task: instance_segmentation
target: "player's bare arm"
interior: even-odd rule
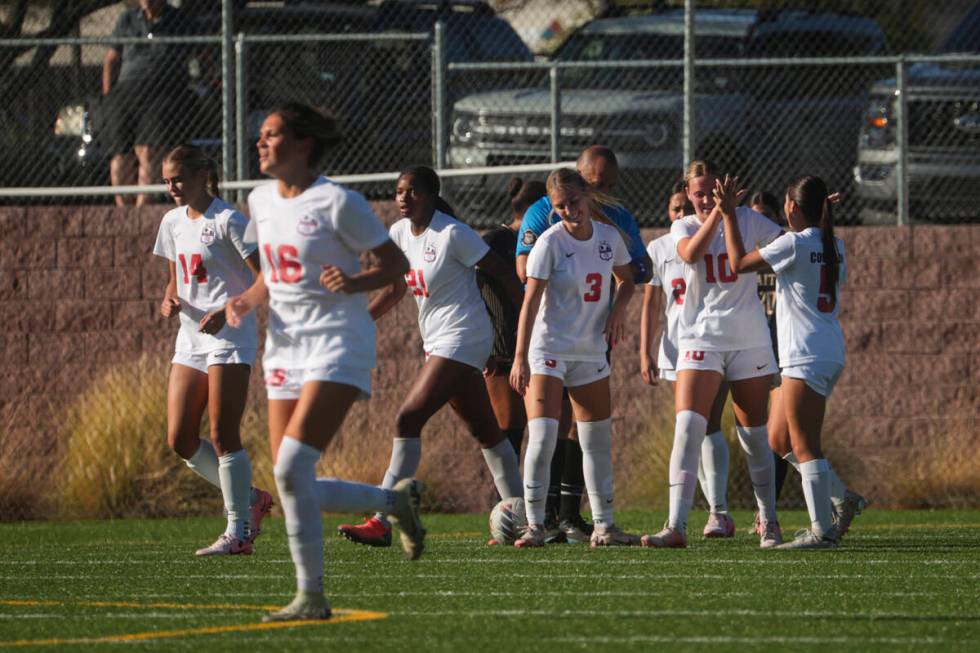
[[[658,385],[656,360],[656,356],[653,350],[656,342],[662,308],[662,292],[660,288],[655,286],[645,285],[641,315],[640,348],[639,354],[641,378],[649,385]]]
[[[625,337],[626,312],[628,304],[634,294],[635,288],[633,277],[633,270],[630,264],[613,266],[613,273],[617,281],[617,289],[604,332],[611,347],[616,345]]]
[[[516,271],[518,277],[523,284],[527,284],[527,276],[526,271],[528,254],[519,254],[516,258]]]
[[[510,379],[511,385],[515,391],[523,396],[530,379],[530,369],[527,357],[532,330],[548,281],[529,277],[519,318],[515,352]]]
[[[235,328],[239,327],[243,318],[268,298],[268,289],[266,285],[264,275],[259,274],[251,287],[239,296],[230,298],[225,307],[225,316],[227,324]]]
[[[375,265],[354,275],[348,276],[337,266],[329,265],[323,265],[320,279],[320,283],[329,290],[349,294],[373,291],[390,285],[402,277],[409,270],[409,264],[404,254],[393,241],[388,240],[370,251],[378,261]]]
[[[165,290],[164,296],[160,306],[160,314],[164,317],[170,318],[176,315],[181,309],[180,302],[178,296],[176,276],[176,263],[173,261],[169,261],[169,280]]]
[[[713,193],[716,201],[716,206],[721,213],[724,225],[725,242],[731,268],[736,272],[751,272],[761,270],[772,270],[762,258],[757,249],[747,254],[745,250],[741,232],[736,219],[735,210],[738,203],[745,194],[745,190],[736,190],[738,180],[726,176],[725,181],[717,180]]]
[[[368,310],[373,320],[376,321],[389,312],[404,296],[407,290],[407,284],[403,277],[394,281],[391,285],[384,288],[378,293],[372,297],[369,303]]]

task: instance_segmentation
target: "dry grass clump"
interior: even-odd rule
[[[43,442],[34,426],[17,428],[18,424],[37,424],[37,419],[28,419],[28,402],[17,397],[12,405],[13,409],[1,426],[0,433],[0,523],[42,518],[49,514],[51,509],[50,497],[38,489],[44,485],[37,481],[49,477],[56,461],[51,450],[54,444]],[[48,405],[38,407],[47,413]]]
[[[914,455],[901,452],[893,452],[889,460],[884,459],[869,461],[880,467],[893,470],[888,474],[882,476],[876,498],[889,507],[909,509],[972,509],[980,506],[980,450],[976,446],[976,433],[969,424],[959,424],[948,431],[931,438],[925,446],[916,447]]]

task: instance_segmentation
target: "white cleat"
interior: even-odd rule
[[[846,489],[843,501],[839,504],[832,504],[834,525],[840,537],[846,535],[854,518],[862,513],[869,503],[865,498],[858,494]]]
[[[301,592],[296,595],[291,603],[281,609],[263,616],[262,622],[302,621],[330,619],[332,612],[328,602],[322,593]]]
[[[783,543],[781,529],[777,521],[761,521],[760,526],[761,530],[760,541],[760,548],[765,549],[775,548]]]
[[[730,515],[726,513],[711,512],[703,531],[703,537],[708,538],[730,538],[735,536],[736,528],[734,521]]]
[[[396,496],[394,506],[388,516],[391,522],[399,527],[400,540],[406,557],[411,560],[416,560],[421,556],[424,550],[424,540],[426,532],[421,523],[419,514],[422,494],[424,487],[422,483],[414,479],[409,479],[400,480],[392,489]]]
[[[531,525],[529,524],[523,535],[513,543],[516,548],[539,548],[545,545],[547,530],[543,525]]]
[[[797,532],[793,540],[779,545],[774,548],[782,550],[797,549],[830,549],[837,548],[839,541],[835,528],[821,536],[809,529],[805,529]]]
[[[665,526],[661,531],[655,534],[642,536],[640,542],[641,546],[651,548],[687,548],[687,540],[685,532],[678,529]]]
[[[241,540],[224,533],[211,545],[197,550],[195,555],[200,556],[233,555],[251,555],[253,551],[251,542],[247,540]]]
[[[640,536],[627,533],[623,531],[613,524],[604,529],[599,526],[595,526],[590,542],[592,548],[611,546],[635,546],[640,545],[641,541]]]

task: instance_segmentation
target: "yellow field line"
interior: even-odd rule
[[[318,625],[324,625],[375,620],[387,618],[387,613],[359,610],[349,610],[337,609],[329,620],[312,620],[203,627],[165,631],[153,631],[88,638],[22,640],[0,641],[0,648],[32,646],[52,646],[127,642],[240,632],[264,631]],[[70,604],[89,607],[124,607],[142,609],[219,610],[235,609],[259,611],[268,611],[279,606],[199,604],[153,603],[149,604],[121,601],[77,601]],[[0,600],[0,605],[28,607],[69,605],[69,602],[45,600]]]

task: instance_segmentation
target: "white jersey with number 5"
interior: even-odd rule
[[[326,289],[319,281],[323,265],[335,265],[349,276],[361,272],[359,253],[378,247],[388,240],[387,232],[362,196],[320,176],[312,185],[295,198],[283,198],[278,191],[278,182],[272,181],[256,187],[249,195],[249,207],[260,252],[262,269],[269,292],[269,320],[263,365],[266,371],[279,368],[300,369],[338,365],[369,369],[376,365],[376,335],[374,323],[367,309],[367,293],[335,293]]]
[[[165,214],[160,225],[153,253],[175,263],[178,295],[181,301],[180,325],[175,348],[177,352],[199,354],[231,349],[255,349],[257,345],[256,317],[250,314],[239,328],[223,327],[215,336],[198,332],[200,321],[207,313],[222,308],[230,297],[239,295],[253,283],[253,275],[243,261],[256,250],[254,244],[244,242],[248,220],[232,206],[216,198],[200,218],[190,219],[186,206],[174,208]]]
[[[763,308],[757,293],[757,274],[736,274],[729,264],[722,222],[702,258],[694,264],[685,264],[686,293],[678,325],[678,342],[680,350],[709,351],[734,351],[771,346],[769,332]],[[758,213],[746,207],[737,207],[736,218],[746,251],[751,251],[772,241],[781,231],[780,226]],[[695,214],[674,221],[670,233],[676,247],[681,240],[692,237],[701,227],[701,223]]]
[[[412,233],[410,219],[404,218],[395,223],[390,230],[391,239],[403,250],[411,266],[406,276],[409,291],[415,299],[418,309],[418,321],[425,351],[430,352],[439,347],[462,345],[489,341],[493,338],[491,322],[476,281],[475,265],[488,253],[489,247],[472,228],[437,210],[425,232],[417,236]]]
[[[779,357],[781,368],[816,362],[844,363],[845,351],[843,334],[838,320],[839,306],[827,285],[821,229],[812,227],[799,232],[788,232],[760,250],[760,255],[776,272],[777,330],[779,337]],[[846,272],[843,242],[835,237],[840,262],[837,292],[845,280]]]
[[[678,322],[686,292],[686,282],[684,277],[685,265],[676,254],[676,247],[669,233],[647,244],[647,250],[652,262],[652,275],[648,285],[662,288],[665,298],[665,316],[662,337],[660,343],[657,365],[659,369],[672,370],[676,368],[678,353]]]
[[[614,266],[627,265],[631,259],[620,232],[615,227],[592,220],[593,234],[589,240],[581,241],[570,235],[561,222],[553,225],[539,237],[527,260],[527,277],[548,281],[533,328],[529,350],[530,356],[567,361],[606,361],[607,344],[603,333],[610,310],[610,282]]]

